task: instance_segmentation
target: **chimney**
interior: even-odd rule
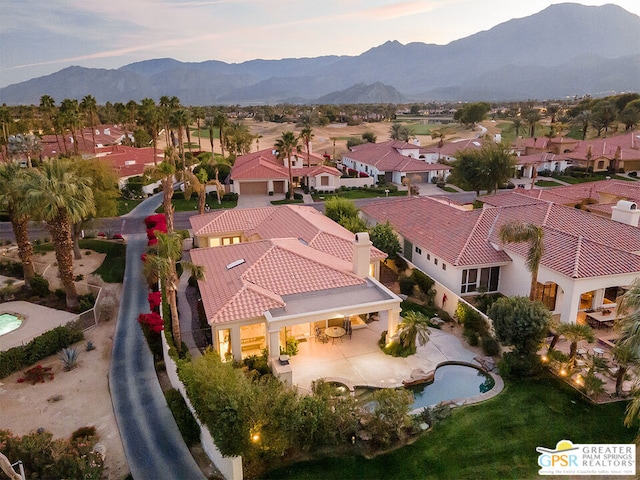
[[[353,273],[362,278],[366,278],[369,277],[370,263],[370,250],[372,243],[369,239],[369,234],[365,232],[355,233],[355,238],[353,244]]]
[[[638,227],[640,217],[640,213],[635,202],[620,200],[612,209],[612,214],[611,219],[618,222],[636,227]]]

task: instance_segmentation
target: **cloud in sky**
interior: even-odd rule
[[[0,24],[0,87],[57,71],[71,65],[106,68],[115,68],[140,60],[168,57],[183,61],[201,61],[213,59],[230,62],[240,62],[257,58],[271,59],[328,55],[357,55],[389,40],[445,44],[508,20],[533,14],[547,7],[553,1],[539,0],[518,3],[511,0],[359,0],[325,0],[318,2],[294,0],[126,0],[95,1],[79,0],[4,0]],[[619,0],[612,2],[640,15],[640,3],[636,0]],[[606,0],[581,0],[586,4],[605,4]]]

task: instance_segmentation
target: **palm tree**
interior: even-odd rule
[[[60,113],[62,117],[63,126],[69,129],[71,133],[74,145],[74,154],[79,155],[79,149],[77,137],[77,131],[80,126],[79,109],[77,100],[68,99],[64,99],[61,104],[60,109]]]
[[[222,111],[218,111],[214,116],[214,124],[219,130],[219,136],[221,147],[222,156],[224,157],[224,129],[228,124],[228,120],[226,114]]]
[[[216,128],[215,119],[212,117],[207,117],[205,120],[205,126],[206,126],[208,130],[209,138],[211,149],[211,153],[213,156],[214,152],[214,128]]]
[[[585,140],[587,131],[593,120],[593,115],[590,110],[583,111],[575,117],[574,122],[580,126],[582,131],[582,140]]]
[[[419,342],[420,346],[424,346],[428,342],[430,333],[429,328],[429,319],[422,313],[413,311],[405,312],[402,322],[398,325],[398,334],[401,346],[405,348],[413,350],[416,346],[416,340]]]
[[[177,305],[176,294],[178,286],[178,277],[175,263],[179,262],[182,254],[183,240],[181,234],[177,232],[163,233],[158,232],[157,235],[158,242],[157,247],[157,255],[147,255],[144,268],[148,278],[151,276],[155,276],[161,280],[170,309],[172,330],[174,342],[177,350],[180,353],[182,349],[181,333]],[[199,280],[204,279],[204,272],[202,266],[196,266],[188,262],[182,261],[181,264],[185,267],[190,269],[194,277]]]
[[[520,131],[520,130],[522,127],[522,121],[520,117],[515,117],[512,121],[515,134],[516,138],[519,137]]]
[[[618,365],[618,370],[615,375],[616,379],[616,385],[615,390],[616,396],[621,396],[623,382],[627,373],[631,367],[638,364],[639,357],[637,350],[634,349],[623,343],[624,344],[616,344],[612,350],[613,357]]]
[[[18,208],[23,202],[23,196],[19,186],[25,171],[16,163],[5,163],[0,165],[0,208],[7,213],[12,224],[14,234],[18,248],[18,252],[22,265],[25,284],[30,288],[31,281],[35,276],[33,261],[33,249],[29,239],[28,230],[28,224],[29,216],[25,214],[19,213]]]
[[[333,136],[335,137],[330,137],[331,142],[332,140],[333,150],[333,154],[332,159],[335,163],[336,153],[336,141],[340,138]]]
[[[183,169],[186,169],[186,164],[184,146],[183,131],[183,127],[186,127],[188,130],[188,113],[183,109],[179,109],[172,112],[170,116],[169,121],[171,128],[177,129],[178,141],[178,146],[179,154],[183,164]]]
[[[293,131],[284,131],[280,138],[276,140],[275,147],[277,150],[277,158],[280,160],[287,161],[289,180],[289,197],[292,201],[294,197],[293,188],[292,163],[291,158],[294,153],[298,151],[299,147],[298,143],[298,139]]]
[[[95,124],[94,119],[97,112],[97,103],[95,98],[91,95],[86,95],[80,103],[80,110],[84,112],[88,116],[89,120],[89,124],[91,128],[92,133],[93,147],[96,145],[95,140]]]
[[[43,130],[46,132],[48,130],[50,131],[52,120],[53,113],[55,109],[55,100],[51,96],[47,95],[42,95],[40,98],[40,104],[39,108],[43,116],[43,120],[44,126]]]
[[[43,164],[39,170],[30,170],[26,172],[26,176],[21,185],[21,189],[24,195],[24,201],[21,206],[21,213],[31,213],[32,217],[44,220],[47,224],[52,236],[60,278],[65,290],[67,307],[76,307],[79,303],[73,275],[73,245],[71,229],[72,223],[77,222],[95,212],[95,205],[90,179],[80,176],[75,172],[73,163],[69,160],[55,159]]]
[[[532,139],[535,135],[535,130],[537,125],[541,118],[539,111],[534,109],[532,109],[525,113],[525,117],[526,121],[530,128],[530,136]]]
[[[534,301],[537,296],[537,277],[540,262],[544,252],[544,247],[543,240],[544,232],[542,228],[534,224],[516,221],[511,221],[502,225],[499,232],[500,238],[503,243],[514,243],[529,242],[529,248],[526,260],[527,267],[531,273],[530,300]]]
[[[221,190],[224,194],[224,188],[217,179],[209,180],[207,170],[204,168],[200,168],[197,173],[188,172],[186,173],[184,185],[185,185],[184,194],[185,199],[190,199],[193,192],[197,193],[198,197],[198,210],[199,214],[203,214],[205,211],[206,197],[206,187],[209,185],[215,185],[219,204],[221,203]]]
[[[195,117],[197,126],[199,150],[201,151],[202,150],[201,141],[201,125],[200,120],[204,118],[204,108],[202,107],[194,107],[191,109],[193,113],[193,117]]]
[[[141,123],[148,131],[152,138],[152,143],[154,159],[154,165],[157,165],[157,158],[156,154],[157,148],[157,140],[161,124],[161,120],[159,112],[154,100],[150,98],[146,98],[141,101],[139,112],[141,116]]]
[[[556,333],[558,336],[563,335],[570,343],[569,361],[572,368],[575,363],[577,348],[578,341],[585,340],[592,343],[595,339],[595,336],[593,330],[589,325],[573,323],[561,323],[557,328]]]
[[[160,180],[163,194],[163,207],[166,218],[167,229],[167,233],[173,233],[174,229],[174,209],[172,201],[174,190],[174,176],[176,173],[176,149],[168,146],[165,150],[165,159],[159,164],[146,170],[145,174],[155,181]]]
[[[621,338],[619,344],[628,346],[640,354],[640,278],[634,281],[627,292],[622,296],[618,306],[618,317],[615,323],[615,327],[621,334]]]
[[[305,143],[307,160],[307,167],[310,167],[310,143],[314,136],[312,130],[313,129],[309,126],[302,129],[299,138]]]

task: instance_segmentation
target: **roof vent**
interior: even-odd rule
[[[240,259],[231,263],[226,266],[226,270],[230,270],[233,268],[245,263],[245,259]]]

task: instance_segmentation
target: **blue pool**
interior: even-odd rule
[[[12,331],[20,327],[23,321],[23,320],[19,318],[15,315],[6,313],[2,313],[4,314],[0,314],[0,335],[3,335]]]
[[[488,374],[479,369],[469,365],[451,364],[445,364],[436,369],[433,382],[407,387],[414,395],[413,409],[434,405],[447,400],[471,398],[491,390],[495,384],[494,379]],[[355,387],[355,397],[366,404],[371,394],[376,388],[364,387]]]

